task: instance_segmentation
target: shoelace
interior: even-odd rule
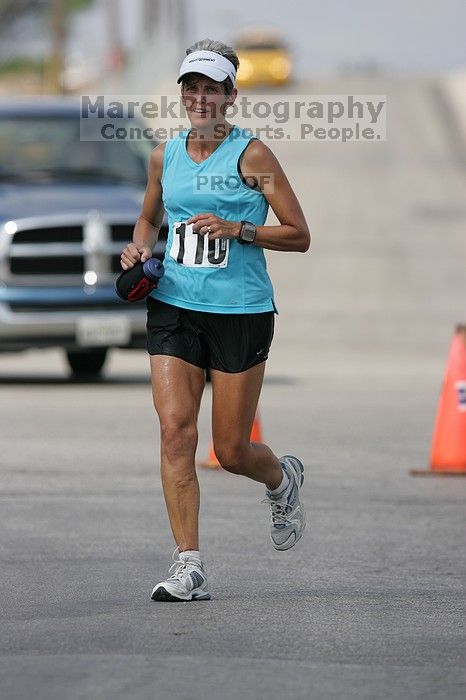
[[[170,575],[168,580],[177,580],[181,581],[187,574],[187,566],[188,562],[182,560],[179,555],[179,547],[176,547],[173,553],[172,557],[174,561],[169,570]],[[178,559],[175,557],[178,553]],[[171,573],[174,568],[173,575]]]
[[[274,525],[286,525],[292,523],[288,517],[289,512],[292,510],[292,506],[288,503],[282,501],[278,501],[272,497],[266,497],[260,502],[270,505],[272,517],[272,521]]]
[[[176,547],[173,553],[172,557],[174,561],[169,570],[169,575],[170,573],[169,580],[177,580],[181,581],[186,574],[186,562],[182,560],[179,556],[179,547]],[[171,573],[173,569],[175,569],[172,575]],[[178,560],[176,556],[178,552]]]

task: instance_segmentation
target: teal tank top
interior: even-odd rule
[[[228,136],[206,160],[198,164],[189,157],[186,146],[189,129],[165,144],[162,178],[162,194],[164,207],[168,218],[168,236],[164,262],[165,273],[151,296],[167,303],[183,308],[208,312],[237,314],[276,311],[273,299],[273,288],[267,272],[263,249],[254,245],[241,245],[235,240],[220,239],[210,242],[206,236],[195,234],[185,222],[194,214],[211,212],[223,219],[235,221],[248,220],[261,227],[265,222],[268,210],[268,202],[262,193],[244,184],[238,173],[238,160],[252,138],[236,125]]]

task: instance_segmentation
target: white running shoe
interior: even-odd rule
[[[211,596],[207,591],[207,578],[204,566],[199,560],[191,558],[182,558],[177,547],[173,554],[173,558],[174,562],[170,568],[169,573],[174,569],[173,574],[166,580],[157,584],[153,589],[151,599],[155,601],[174,602],[179,602],[199,600],[210,600]]]
[[[262,502],[270,505],[271,511],[271,529],[270,536],[274,548],[281,551],[289,549],[295,545],[301,537],[304,531],[306,523],[306,513],[299,497],[299,491],[304,481],[303,466],[299,459],[293,456],[287,455],[279,459],[282,467],[289,478],[289,484],[282,494],[274,496],[267,490],[266,497]]]

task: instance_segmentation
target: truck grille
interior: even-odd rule
[[[29,256],[25,257],[17,257],[11,258],[10,270],[13,275],[52,275],[56,274],[63,275],[75,275],[84,274],[84,258],[81,256],[56,256],[50,257]]]
[[[116,273],[121,272],[120,255],[125,242],[131,241],[134,226],[134,219],[109,222],[100,212],[90,212],[86,215],[77,215],[64,217],[54,216],[19,221],[17,232],[10,236],[9,241],[6,274],[17,280],[26,283],[28,276],[37,282],[40,277],[59,280],[61,285],[68,276],[71,284],[80,284],[85,273],[89,271],[96,273],[98,282],[107,284],[112,282]]]
[[[25,244],[46,243],[61,243],[82,242],[83,238],[83,230],[82,226],[67,226],[63,227],[55,227],[39,229],[21,230],[16,233],[14,239],[15,245]]]
[[[113,255],[111,259],[111,266],[112,272],[116,274],[120,274],[122,272],[121,261],[120,263],[121,257],[120,255]]]
[[[111,240],[120,242],[126,243],[131,242],[134,228],[134,225],[111,225]]]
[[[82,284],[85,273],[93,271],[97,276],[97,284],[113,284],[116,275],[121,273],[120,255],[124,246],[132,240],[135,218],[129,214],[117,215],[117,221],[113,220],[110,214],[106,217],[98,212],[90,212],[86,215],[60,215],[18,220],[18,230],[13,234],[8,234],[5,259],[0,262],[0,277],[6,281],[8,277],[20,284],[36,283],[46,283],[52,278],[56,284]],[[155,251],[157,255],[163,254],[167,232],[164,224]]]

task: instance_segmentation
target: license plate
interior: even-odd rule
[[[76,340],[78,345],[86,347],[91,346],[101,346],[124,345],[128,343],[131,337],[131,332],[130,321],[125,317],[100,317],[98,318],[83,318],[78,320],[76,328]]]

